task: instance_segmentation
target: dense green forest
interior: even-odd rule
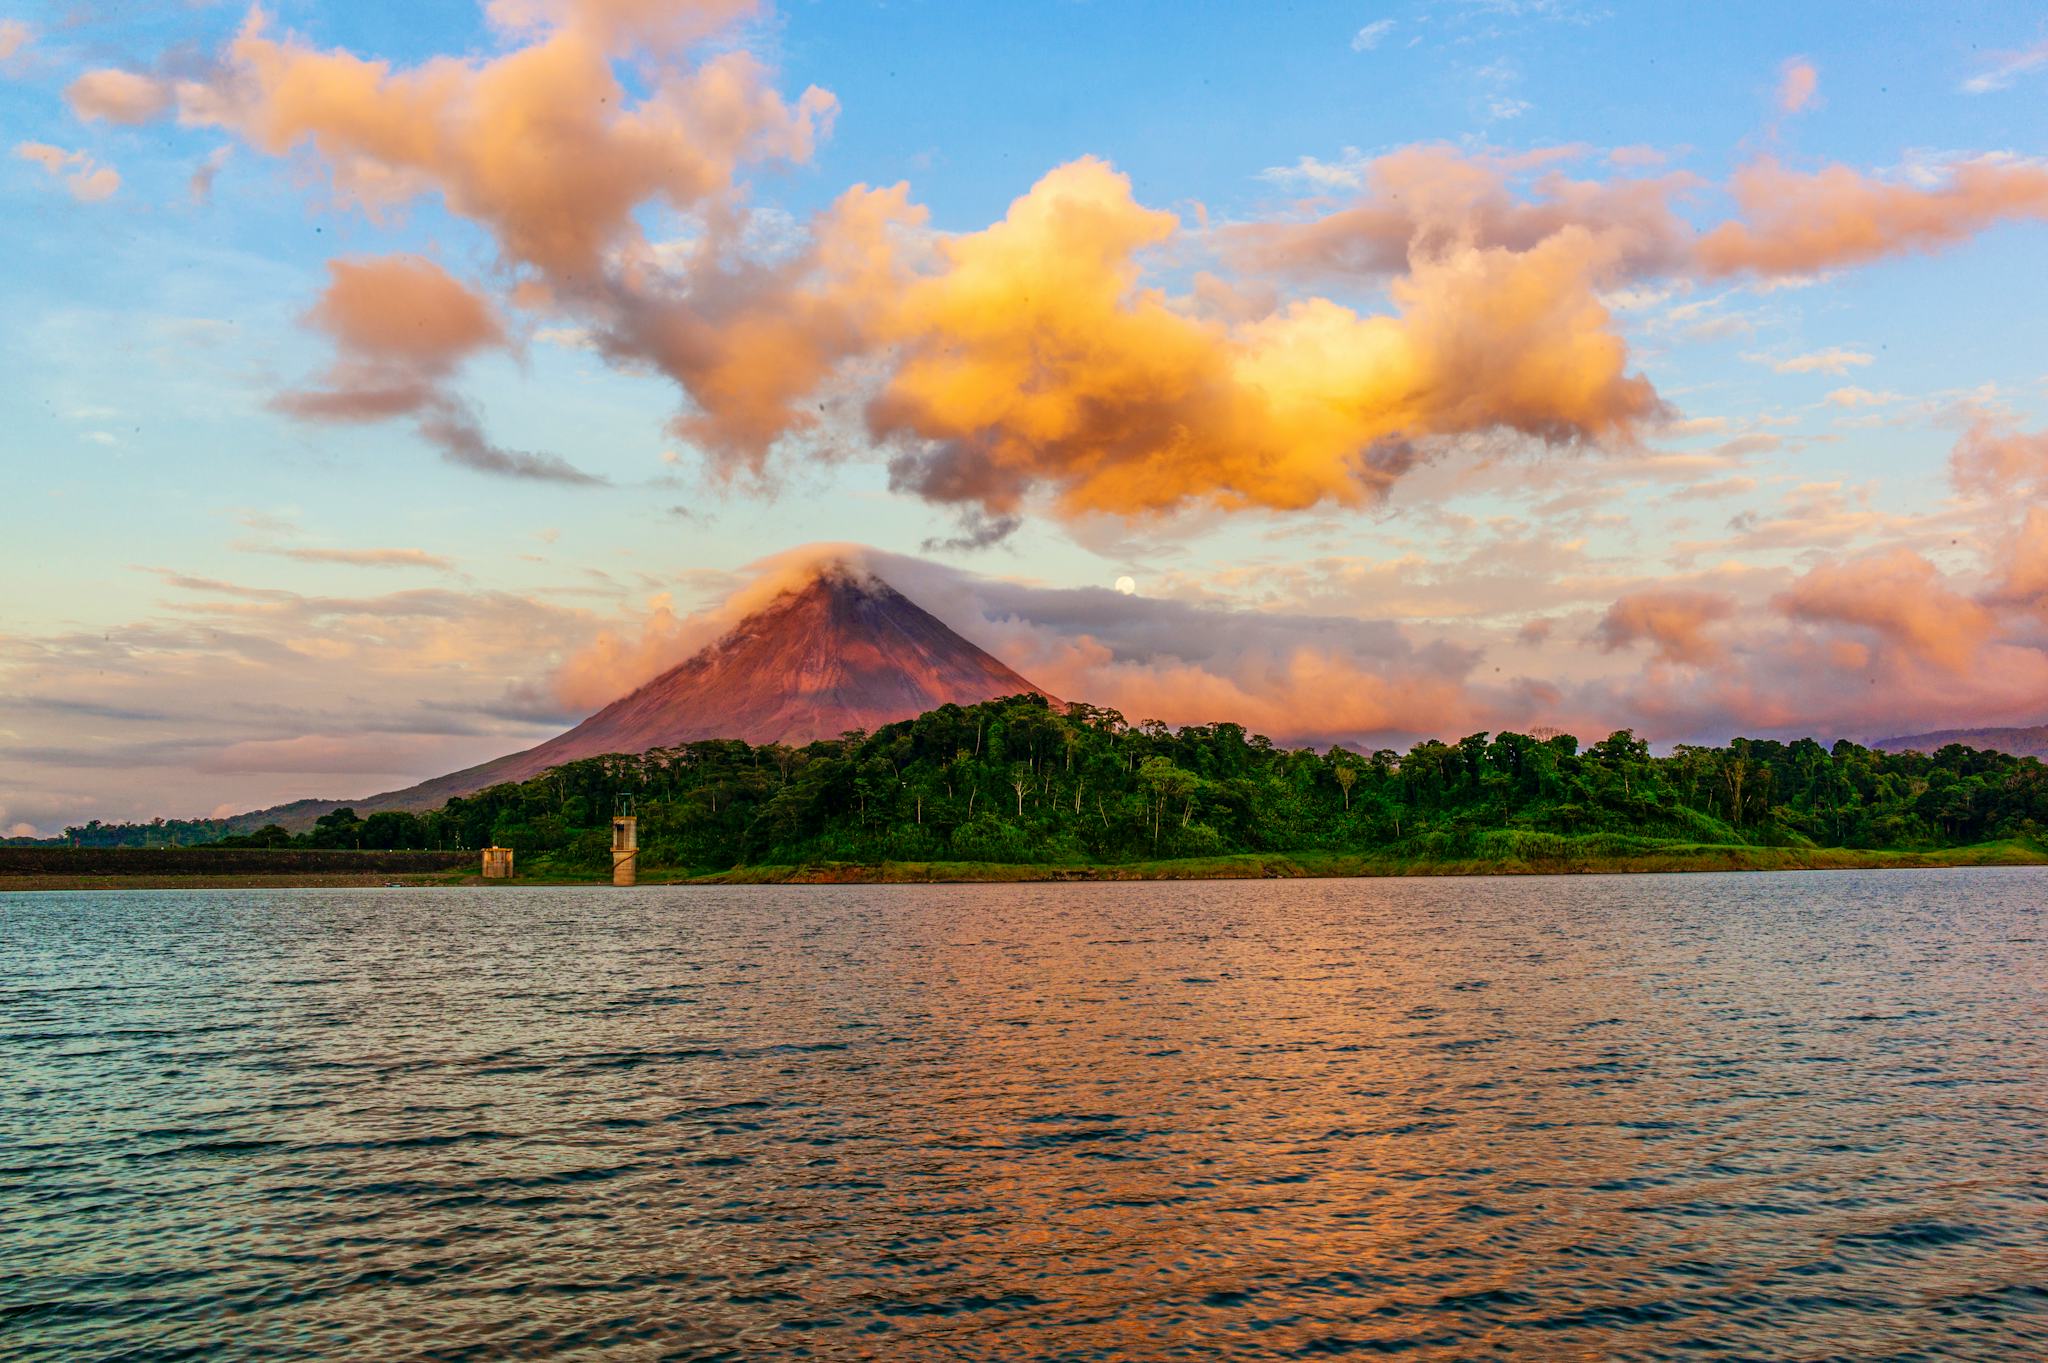
[[[2048,767],[2033,759],[1951,745],[1932,755],[1883,753],[1846,742],[1735,740],[1723,748],[1684,746],[1661,758],[1626,730],[1584,747],[1571,735],[1476,734],[1453,743],[1422,742],[1407,752],[1285,749],[1229,723],[1171,729],[1081,704],[1056,712],[1037,696],[1020,696],[967,707],[949,706],[877,731],[796,747],[717,741],[576,762],[418,814],[334,812],[297,838],[278,828],[220,840],[223,845],[388,848],[515,847],[523,866],[597,871],[609,866],[609,819],[622,796],[635,802],[644,866],[711,871],[742,865],[893,861],[1096,864],[1262,852],[1387,852],[1415,860],[1502,857],[1595,838],[1619,848],[1664,844],[1808,848],[1933,849],[2039,836],[2048,823]]]
[[[96,819],[85,824],[67,827],[60,839],[21,837],[5,839],[0,845],[25,847],[61,845],[91,848],[134,848],[187,847],[216,842],[232,833],[232,823],[223,819],[200,819],[188,820],[158,818],[146,823],[104,823]]]

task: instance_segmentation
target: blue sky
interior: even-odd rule
[[[931,562],[968,585],[952,619],[1064,694],[1103,694],[1189,722],[1228,702],[1285,716],[1312,653],[1383,701],[1344,712],[1313,739],[1541,722],[1634,724],[1664,741],[1811,728],[1869,738],[1895,726],[2033,720],[2039,617],[2018,587],[2032,465],[2006,460],[2004,484],[1957,484],[1957,451],[2037,438],[2048,368],[2040,343],[2042,212],[2021,187],[1929,251],[1912,242],[1812,271],[1724,275],[1669,263],[1589,285],[1663,414],[1552,444],[1500,422],[1415,429],[1421,457],[1386,487],[1285,508],[1224,478],[1161,510],[1073,511],[1051,461],[1031,465],[1020,501],[893,491],[887,461],[912,437],[940,442],[940,416],[884,433],[856,416],[923,339],[875,342],[832,372],[817,435],[775,444],[765,480],[720,478],[733,458],[669,428],[704,399],[652,359],[589,349],[590,311],[523,307],[512,289],[535,275],[492,222],[452,209],[441,181],[373,205],[339,187],[325,151],[263,147],[260,110],[194,117],[194,89],[229,89],[239,6],[30,6],[0,13],[0,121],[12,152],[0,170],[0,463],[12,501],[0,622],[0,828],[222,808],[399,783],[524,744],[590,705],[563,680],[603,635],[663,660],[763,557],[812,542],[856,541]],[[748,156],[690,208],[639,202],[629,228],[643,244],[699,240],[713,205],[750,216],[729,268],[787,257],[818,237],[807,224],[851,185],[909,184],[919,278],[1058,168],[1100,157],[1180,228],[1131,258],[1137,281],[1192,318],[1199,277],[1224,278],[1247,313],[1202,321],[1241,357],[1265,318],[1312,297],[1373,318],[1410,275],[1260,274],[1227,248],[1232,228],[1303,224],[1389,194],[1370,168],[1417,145],[1498,176],[1518,203],[1542,201],[1541,169],[1497,169],[1536,152],[1586,185],[1685,173],[1670,203],[1690,230],[1748,218],[1732,178],[1759,161],[1937,196],[1965,163],[2024,176],[2048,143],[2048,27],[2033,6],[1611,6],[1450,0],[1401,6],[790,4],[742,15],[685,52],[622,38],[607,57],[632,101],[728,52],[751,53],[777,100],[830,90],[837,108],[807,156]],[[335,424],[294,419],[278,401],[328,374],[337,341],[306,319],[330,284],[330,260],[427,259],[502,317],[510,342],[464,350],[440,385],[501,448],[550,454],[607,481],[590,487],[490,474],[444,460],[407,420]],[[523,29],[467,5],[294,4],[274,6],[265,30],[301,54],[350,53],[404,69],[451,56],[482,66],[590,20],[603,4],[563,0]],[[1129,572],[1145,598],[1299,624],[1294,645],[1148,652],[1061,606]],[[123,124],[66,93],[83,74],[108,69],[160,83],[163,113]],[[1985,615],[1961,653],[1921,623],[1952,601]],[[1935,594],[1889,616],[1850,598],[1849,578]],[[1017,518],[992,548],[945,548],[966,514]],[[1328,644],[1332,621],[1399,629],[1404,644]],[[424,592],[431,613],[401,626],[389,599]],[[1811,68],[1814,94],[1786,107],[1791,65]],[[190,181],[209,156],[225,158],[203,199]],[[112,193],[73,181],[112,170]]]

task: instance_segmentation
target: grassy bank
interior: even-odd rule
[[[1021,865],[969,862],[890,862],[868,865],[842,863],[744,867],[693,878],[695,883],[782,884],[1182,880],[1342,877],[1528,875],[1885,869],[2048,864],[2048,850],[2017,842],[1998,842],[1958,848],[1921,851],[1765,847],[1671,843],[1630,849],[1560,848],[1554,855],[1448,858],[1394,854],[1348,854],[1313,852],[1161,860],[1109,865]]]
[[[1026,864],[974,861],[818,862],[693,871],[685,868],[642,868],[640,884],[878,884],[1048,882],[1416,876],[1530,875],[1883,869],[2048,865],[2048,849],[2015,839],[1955,848],[1907,851],[1696,843],[1605,835],[1572,838],[1514,833],[1486,834],[1474,854],[1448,855],[1427,848],[1405,847],[1358,854],[1312,851],[1151,860],[1104,864]],[[526,884],[602,883],[609,878],[537,862],[522,868],[519,879]]]
[[[821,862],[709,870],[674,867],[643,867],[639,884],[897,884],[1259,879],[1353,877],[1527,875],[1886,869],[2048,865],[2048,848],[2015,840],[1944,849],[1912,851],[1690,843],[1601,835],[1578,838],[1492,834],[1473,855],[1449,855],[1407,847],[1357,854],[1314,851],[1157,860],[1110,864],[1022,864],[968,861]],[[172,875],[0,875],[0,891],[67,889],[258,888],[492,884],[467,867],[429,873],[363,874],[261,872]],[[609,884],[609,874],[553,865],[543,858],[522,866],[514,886]]]

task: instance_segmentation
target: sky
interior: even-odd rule
[[[2026,4],[1621,6],[1533,0],[1251,6],[589,0],[82,4],[0,7],[0,476],[9,499],[0,570],[0,835],[47,834],[82,820],[225,814],[298,797],[368,795],[534,744],[644,681],[715,633],[734,594],[824,558],[858,558],[1052,692],[1179,724],[1231,718],[1287,741],[1378,745],[1497,729],[1633,730],[1661,745],[1742,735],[1858,738],[2048,719],[2048,331],[2048,21]]]

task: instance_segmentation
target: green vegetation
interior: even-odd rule
[[[61,838],[43,839],[22,837],[6,839],[0,846],[66,846],[82,848],[146,848],[196,846],[216,842],[232,833],[232,824],[224,819],[167,820],[158,818],[150,822],[105,824],[95,818],[86,824],[67,827]]]
[[[1171,859],[1079,867],[966,862],[813,863],[794,866],[746,866],[706,876],[654,875],[648,881],[702,881],[732,884],[998,882],[1030,880],[1158,880],[1281,879],[1312,877],[1433,876],[1793,870],[1896,869],[1950,866],[2039,865],[2048,859],[2041,848],[2016,841],[1919,851],[1695,845],[1644,840],[1634,850],[1601,850],[1601,836],[1564,840],[1556,855],[1446,861],[1408,858],[1397,854],[1316,852]],[[589,879],[556,872],[548,879]]]
[[[1682,747],[1661,759],[1627,731],[1583,748],[1571,735],[1477,734],[1454,743],[1422,742],[1405,753],[1285,750],[1230,723],[1171,729],[1080,704],[1057,713],[1033,695],[965,707],[947,706],[910,721],[799,748],[718,740],[566,764],[521,784],[497,786],[424,814],[334,812],[297,838],[276,827],[221,841],[228,846],[343,848],[517,848],[522,878],[591,878],[609,873],[609,820],[618,796],[636,801],[643,879],[1013,878],[1023,875],[1256,875],[1776,867],[2041,861],[2048,818],[2048,767],[2033,759],[1951,745],[1931,755],[1881,753],[1855,745],[1737,739],[1724,748]]]

